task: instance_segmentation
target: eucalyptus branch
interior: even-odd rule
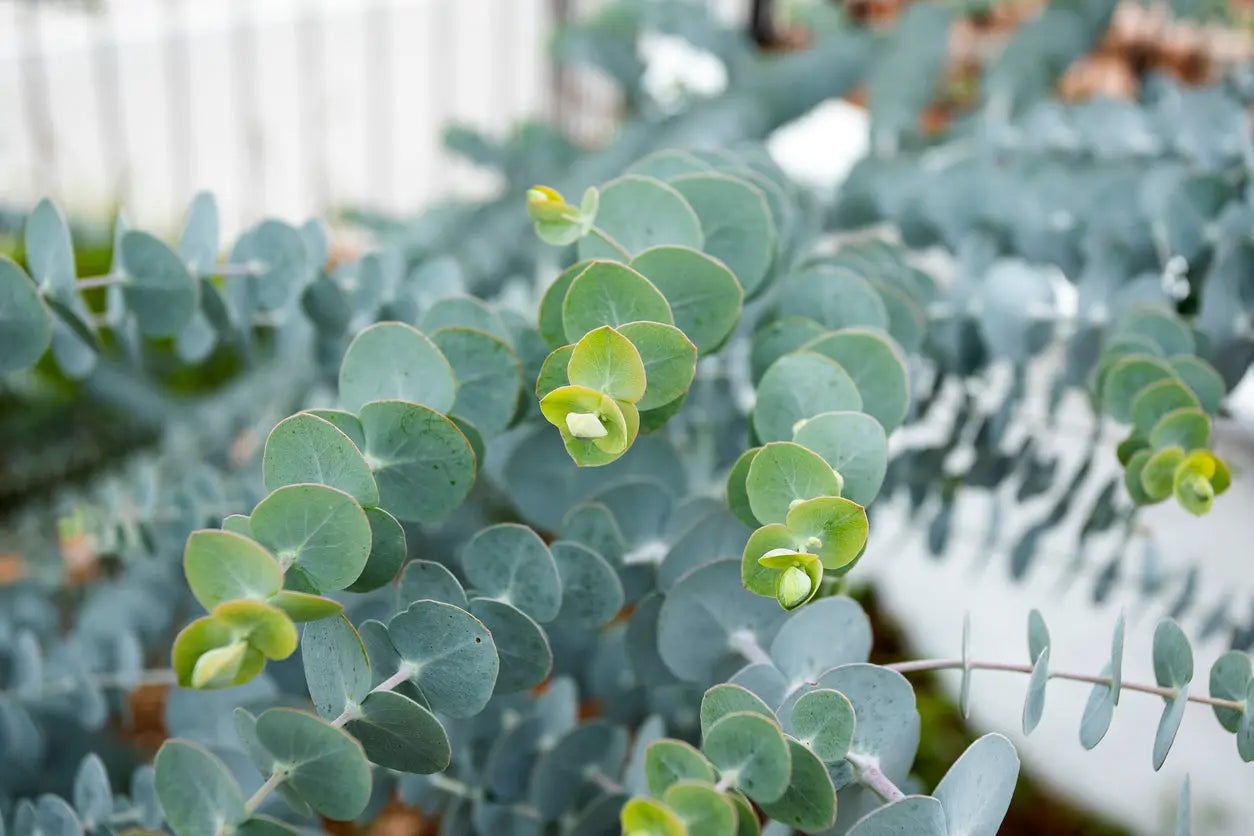
[[[904,797],[904,793],[881,771],[876,760],[868,757],[850,752],[845,755],[845,759],[853,768],[857,781],[874,792],[885,802],[891,802],[899,800]]]
[[[928,659],[888,664],[883,666],[903,674],[915,672],[942,670],[962,669],[965,665],[961,659]],[[965,666],[972,669],[1000,671],[1032,674],[1032,665],[981,661],[971,661]],[[1178,696],[1178,690],[1173,688],[1122,681],[1120,686],[1121,690],[1137,691],[1155,695],[1170,700]],[[1049,678],[1069,680],[1110,687],[1113,681],[1111,677],[1049,671]],[[1188,701],[1220,708],[1242,711],[1246,708],[1242,702],[1189,694]]]
[[[218,265],[210,269],[194,271],[197,278],[205,279],[217,276],[230,277],[249,277],[261,275],[263,267],[251,263],[249,264],[228,264]],[[84,290],[112,286],[126,283],[130,278],[127,274],[120,272],[112,272],[105,274],[83,277],[77,280],[75,286],[77,290]]]
[[[288,775],[286,770],[277,768],[247,801],[245,807],[246,816],[252,816],[264,801]],[[398,671],[371,689],[370,693],[391,691],[411,676],[413,672],[407,665],[402,664]],[[350,706],[329,723],[333,728],[341,728],[348,722],[360,716],[355,706]]]

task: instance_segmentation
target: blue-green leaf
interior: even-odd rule
[[[481,710],[492,695],[499,669],[499,661],[491,633],[485,625],[469,613],[455,606],[428,600],[419,600],[388,622],[388,634],[403,663],[411,671],[410,680],[417,685],[433,710],[455,717],[473,716]]]
[[[394,322],[386,322],[373,325],[359,332],[347,349],[339,371],[340,400],[349,412],[359,412],[367,402],[389,400],[425,405],[436,412],[447,413],[453,408],[458,387],[452,368],[436,344],[412,326]]]
[[[937,787],[934,795],[944,809],[950,836],[996,836],[1010,804],[1018,778],[1020,762],[1014,747],[1007,738],[998,734],[987,734],[976,740],[950,768]]]
[[[358,716],[349,721],[344,728],[362,744],[366,757],[374,763],[384,767],[410,773],[431,774],[442,771],[448,766],[451,758],[450,742],[442,725],[426,708],[400,694],[387,691],[379,691],[367,695],[361,704]]]
[[[494,693],[503,694],[526,690],[543,682],[552,670],[553,655],[546,635],[539,625],[519,609],[502,601],[486,598],[474,598],[469,601],[469,611],[486,626],[492,635],[499,661],[500,668],[495,683]]]
[[[526,526],[508,523],[488,527],[478,532],[462,552],[461,561],[467,581],[481,594],[515,606],[539,622],[548,622],[557,616],[562,604],[563,592],[557,566],[549,548],[535,532]]]
[[[371,668],[362,639],[347,618],[341,615],[308,623],[302,633],[301,652],[306,681],[311,698],[318,713],[326,719],[333,720],[347,709],[351,711],[362,702],[371,687]]]
[[[371,794],[370,768],[360,744],[345,732],[311,714],[286,708],[271,708],[257,717],[256,730],[258,740],[284,768],[284,782],[315,810],[330,819],[344,821],[353,819],[365,809]]]
[[[308,483],[324,484],[350,494],[364,507],[379,505],[379,491],[374,477],[360,450],[348,436],[330,422],[310,413],[298,413],[279,423],[268,436],[262,461],[263,478],[267,490],[272,491],[285,485]]]
[[[155,761],[156,790],[167,824],[177,836],[217,836],[223,827],[237,824],[246,818],[243,794],[223,762],[204,748],[191,742],[176,739],[166,741],[158,752]]]

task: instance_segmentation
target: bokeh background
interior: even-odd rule
[[[0,0],[0,229],[20,229],[20,216],[41,197],[53,197],[86,232],[107,241],[113,215],[122,207],[141,227],[173,234],[193,193],[204,188],[216,193],[226,240],[261,217],[328,217],[334,245],[355,252],[369,239],[346,219],[363,210],[406,217],[437,201],[491,195],[500,185],[493,174],[467,160],[460,125],[503,138],[527,120],[543,120],[588,147],[611,141],[627,106],[603,71],[554,59],[579,57],[555,35],[565,22],[605,12],[596,0],[102,0],[93,2]],[[936,534],[907,521],[904,507],[887,507],[874,528],[883,560],[865,566],[878,619],[879,658],[957,655],[963,612],[972,611],[976,657],[998,660],[1026,659],[1023,615],[1036,606],[1051,624],[1058,670],[1096,671],[1106,659],[1106,638],[1119,611],[1129,613],[1128,678],[1151,680],[1149,638],[1158,616],[1176,614],[1196,641],[1197,671],[1205,671],[1238,630],[1254,631],[1249,588],[1254,488],[1238,477],[1232,493],[1204,520],[1186,519],[1173,504],[1147,511],[1117,565],[1099,540],[1088,555],[1072,554],[1085,502],[1038,546],[1050,558],[1021,580],[1006,571],[1021,532],[1051,506],[1052,494],[1024,504],[989,495],[959,499],[941,556],[928,543]],[[1060,683],[1051,689],[1045,719],[1030,739],[1018,734],[1024,679],[990,672],[975,678],[972,719],[964,723],[952,705],[958,677],[936,677],[926,699],[920,771],[940,773],[972,735],[991,729],[1010,735],[1028,767],[1006,833],[1168,833],[1181,778],[1192,777],[1196,833],[1254,833],[1254,776],[1231,756],[1231,738],[1194,706],[1162,773],[1153,773],[1148,754],[1159,707],[1154,700],[1127,700],[1100,748],[1086,753],[1075,738],[1088,688]],[[1069,69],[1058,91],[1067,101],[1135,97],[1145,76],[1159,71],[1198,84],[1254,57],[1246,9],[1237,3],[1185,8],[1128,2],[1120,7],[1108,37]],[[775,159],[801,183],[829,197],[870,144],[864,90],[830,100],[767,139]],[[942,38],[949,58],[923,125],[937,130],[970,103],[976,66],[1042,4],[1011,2],[967,6]],[[727,70],[715,54],[671,34],[644,37],[637,55],[649,106],[663,113],[722,92]],[[709,0],[709,16],[770,52],[806,49],[807,34],[793,23],[807,3]],[[1080,466],[1095,428],[1090,408],[1076,398],[1054,427],[1021,419],[1007,438],[1037,436],[1065,472]],[[1248,379],[1233,397],[1233,419],[1222,426],[1219,448],[1239,472],[1254,466],[1254,388]],[[894,0],[859,0],[847,11],[875,26],[891,26],[903,4]],[[1117,472],[1113,459],[1087,484],[1099,486]],[[898,445],[930,430],[914,426]]]

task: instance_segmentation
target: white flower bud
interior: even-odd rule
[[[566,415],[565,419],[567,427],[572,436],[583,439],[592,439],[605,437],[608,433],[597,414],[591,413],[583,413],[571,412]]]

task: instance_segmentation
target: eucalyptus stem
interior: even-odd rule
[[[208,269],[193,271],[197,278],[207,279],[215,276],[232,277],[247,277],[260,275],[263,268],[252,264],[222,264]],[[75,284],[76,289],[83,290],[105,287],[126,283],[130,277],[121,271],[104,274],[79,278]]]
[[[276,768],[267,779],[248,800],[245,805],[245,815],[251,817],[263,802],[287,776],[286,769]],[[371,689],[370,693],[390,691],[409,678],[414,672],[403,662],[398,671]],[[355,706],[343,710],[330,724],[333,728],[341,728],[349,721],[360,716]]]
[[[616,250],[625,259],[630,261],[631,257],[630,252],[606,232],[595,225],[590,227],[590,232],[606,244]]]
[[[871,758],[850,752],[845,755],[845,759],[853,767],[857,781],[874,792],[884,801],[889,803],[902,799],[904,794],[879,768],[877,761]]]
[[[748,630],[738,630],[729,635],[729,644],[731,649],[738,653],[750,664],[771,663],[771,658],[768,652],[762,647],[754,633]]]
[[[928,659],[888,664],[882,666],[903,674],[914,672],[957,669],[962,669],[965,665],[961,659]],[[983,661],[971,661],[965,666],[972,669],[1000,671],[1031,674],[1033,669],[1031,665]],[[1135,691],[1156,695],[1169,700],[1178,697],[1178,689],[1167,687],[1129,682],[1121,682],[1120,689]],[[1049,671],[1049,678],[1063,679],[1110,687],[1113,683],[1112,677]],[[1246,710],[1243,702],[1189,694],[1187,701],[1239,711]]]
[[[102,275],[80,278],[75,285],[76,289],[83,290],[105,287],[124,283],[127,278],[124,274],[118,273],[111,273]]]

